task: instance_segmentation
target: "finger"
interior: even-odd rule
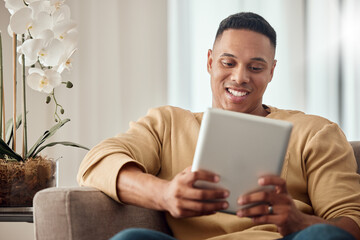
[[[252,218],[253,222],[257,224],[274,224],[278,226],[281,226],[287,222],[287,219],[285,215],[277,214],[268,214],[266,215],[256,216]]]
[[[266,215],[270,214],[269,205],[267,204],[260,204],[253,207],[245,208],[238,210],[236,214],[240,217],[256,217],[264,215]],[[274,212],[270,213],[273,214]]]
[[[198,180],[208,181],[211,182],[219,182],[220,178],[218,175],[212,172],[207,171],[203,170],[199,170],[194,172],[193,173],[192,171],[190,176],[192,181],[194,182]]]
[[[256,216],[256,215],[251,216],[251,219],[252,217],[254,223],[259,224],[264,224],[269,223],[274,224],[278,226],[280,226],[287,222],[288,220],[289,211],[289,207],[284,205],[275,205],[277,206],[272,206],[272,214],[269,213],[269,209],[262,211],[267,211],[267,213],[265,214],[260,214]]]
[[[258,184],[262,186],[274,185],[278,191],[278,193],[287,193],[286,182],[284,179],[278,176],[274,175],[267,175],[260,177],[258,180]]]
[[[214,214],[217,212],[215,211],[205,212],[201,213],[196,211],[188,210],[184,209],[186,210],[183,210],[177,214],[173,214],[171,213],[173,217],[178,218],[192,217],[208,215]]]
[[[238,199],[238,204],[241,205],[253,204],[265,202],[271,205],[289,205],[291,202],[291,197],[287,194],[278,194],[277,192],[273,191],[259,191],[261,192],[257,192],[241,196]]]
[[[240,196],[238,199],[238,204],[241,205],[256,203],[261,202],[272,202],[273,198],[272,196],[274,193],[270,191],[257,191],[259,192],[254,192]]]
[[[203,173],[211,175],[216,175],[217,177],[217,174],[213,172],[205,170],[200,169],[195,171],[190,170],[193,168],[190,166],[186,168],[182,171],[185,173],[189,173],[194,172],[194,173],[196,172]]]
[[[177,202],[176,207],[177,209],[181,209],[186,210],[197,212],[201,214],[218,211],[227,209],[229,205],[227,201],[206,202],[200,201],[194,201],[186,199],[182,199]]]
[[[228,197],[229,195],[229,191],[224,189],[204,189],[192,188],[188,188],[184,190],[182,198],[190,199],[195,200],[208,200],[223,199]]]

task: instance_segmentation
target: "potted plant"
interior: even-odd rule
[[[73,84],[69,81],[63,81],[61,73],[71,68],[71,57],[76,50],[77,40],[76,24],[70,18],[70,8],[64,4],[65,0],[5,0],[5,6],[11,14],[8,31],[13,40],[13,117],[5,123],[4,83],[3,74],[2,41],[0,31],[0,187],[0,207],[19,206],[23,207],[32,206],[32,199],[37,191],[55,185],[55,161],[39,154],[45,149],[58,144],[62,145],[88,149],[81,145],[66,141],[47,143],[48,139],[70,120],[60,118],[64,113],[63,107],[58,103],[55,93],[56,88],[62,85],[72,89]],[[54,114],[55,125],[43,133],[29,150],[27,144],[27,129],[26,84],[32,89],[46,94],[46,104],[53,103],[55,107]],[[18,79],[17,74],[17,65],[21,66],[22,74],[21,80],[22,108],[21,114],[17,114],[17,87]],[[22,154],[18,153],[16,135],[20,127],[22,127]]]

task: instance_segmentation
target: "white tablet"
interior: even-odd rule
[[[240,208],[237,204],[237,200],[239,196],[247,192],[253,191],[259,187],[257,181],[260,176],[267,174],[273,174],[280,175],[281,170],[292,128],[292,124],[289,122],[278,120],[242,113],[212,108],[207,110],[204,114],[199,134],[192,167],[192,172],[201,169],[213,172],[220,176],[220,182],[215,184],[203,181],[196,181],[195,186],[201,188],[225,188],[230,191],[230,195],[227,200],[229,203],[229,208],[224,211],[233,214]]]

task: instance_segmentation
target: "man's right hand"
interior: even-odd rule
[[[213,214],[217,211],[226,209],[229,205],[225,200],[230,193],[224,189],[205,189],[195,188],[194,184],[197,180],[201,180],[215,183],[219,181],[219,177],[213,173],[201,170],[195,172],[191,172],[191,167],[188,167],[177,175],[170,181],[163,185],[162,207],[170,213],[173,217],[178,218],[189,217]]]
[[[216,174],[201,170],[202,171],[191,172],[191,166],[179,173],[170,181],[159,178],[150,174],[143,173],[135,164],[129,163],[122,168],[118,176],[117,183],[117,191],[119,199],[124,203],[162,211],[168,211],[173,217],[178,218],[190,217],[213,214],[217,211],[226,209],[229,206],[225,199],[230,193],[224,189],[202,189],[194,187],[194,183],[198,180],[201,180],[215,183],[219,181],[219,178]]]

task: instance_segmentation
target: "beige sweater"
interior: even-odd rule
[[[320,117],[308,115],[298,111],[292,111],[282,110],[270,107],[268,118],[285,120],[293,123],[293,129],[283,167],[281,176],[286,180],[288,189],[294,200],[296,205],[302,212],[319,216],[326,219],[344,216],[351,218],[360,226],[360,177],[356,172],[357,167],[353,151],[341,130],[336,124]],[[81,164],[78,175],[78,182],[82,185],[96,187],[118,201],[116,190],[116,181],[119,170],[125,163],[136,162],[143,170],[160,178],[169,180],[192,163],[203,113],[195,113],[175,107],[166,106],[150,110],[147,116],[136,122],[130,123],[130,129],[124,134],[105,140],[93,148],[86,156]],[[239,218],[233,215],[222,213],[218,213],[208,216],[179,219],[175,219],[167,215],[168,223],[177,239],[273,239],[281,237],[277,230],[276,226],[271,224],[255,226],[249,218]]]

